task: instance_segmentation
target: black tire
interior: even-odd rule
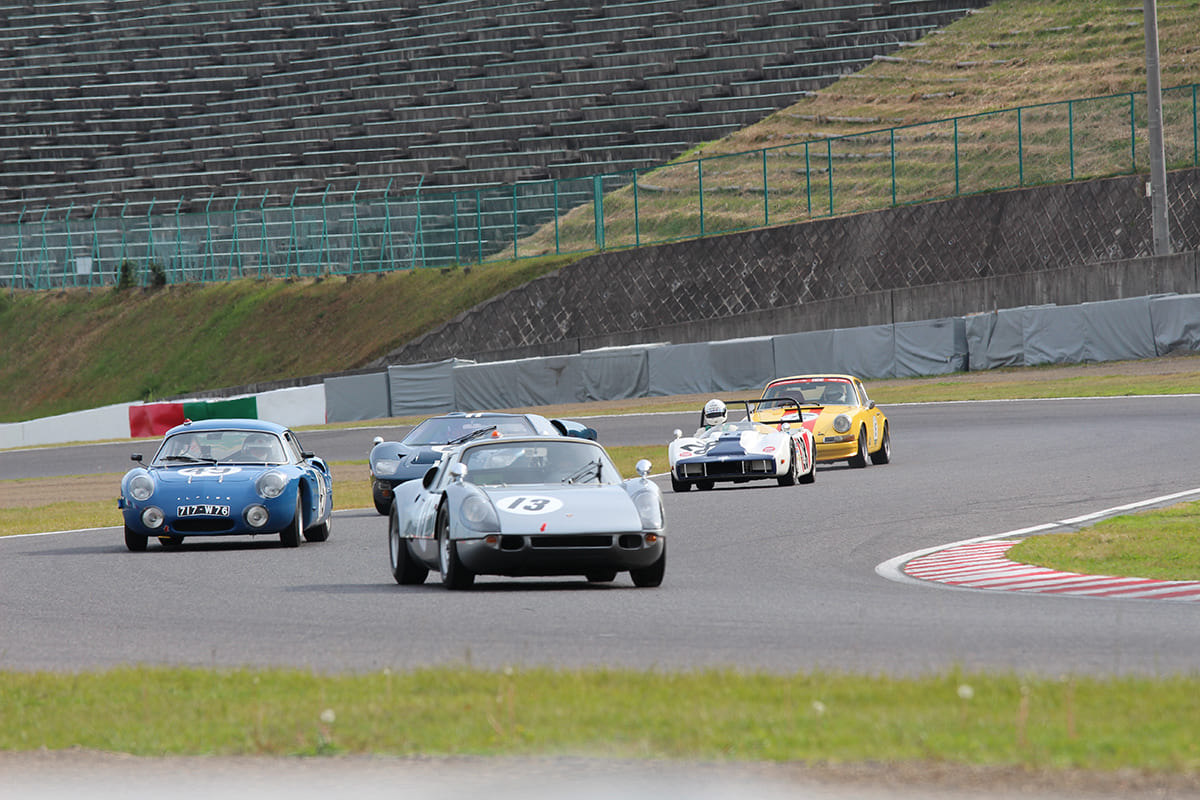
[[[782,487],[787,486],[794,486],[797,482],[797,474],[798,466],[796,449],[794,443],[790,447],[789,471],[784,475],[777,477],[778,485]]]
[[[331,532],[332,520],[330,516],[326,521],[303,532],[305,542],[323,542],[327,541]]]
[[[589,582],[596,583],[610,582],[616,579],[617,574],[617,570],[609,570],[601,571],[597,570],[586,573],[585,577]]]
[[[405,540],[400,537],[399,523],[398,516],[394,510],[389,515],[389,525],[388,529],[390,562],[393,576],[396,582],[402,585],[419,584],[424,583],[429,570],[415,560],[410,553]]]
[[[672,471],[671,478],[671,485],[674,492],[689,492],[692,483],[678,480]]]
[[[665,541],[659,558],[652,564],[644,568],[630,570],[630,576],[635,586],[642,588],[651,588],[660,586],[664,578],[666,555]]]
[[[184,537],[177,535],[166,535],[158,537],[161,546],[165,548],[178,548],[184,542]]]
[[[146,552],[148,544],[148,536],[137,533],[125,525],[124,532],[125,543],[128,550],[132,552]]]
[[[815,482],[816,472],[815,441],[810,449],[810,467],[808,472],[799,477],[799,482],[802,484],[812,484]]]
[[[871,460],[873,464],[880,465],[889,463],[891,458],[890,432],[888,423],[885,422],[883,433],[881,440],[881,444],[878,450],[871,454]]]
[[[281,530],[279,534],[282,546],[292,548],[299,547],[302,536],[303,524],[303,517],[301,501],[298,496],[294,517],[288,526]]]
[[[852,468],[863,468],[867,466],[868,461],[867,450],[868,446],[865,427],[861,427],[857,439],[857,453],[847,461]]]
[[[695,483],[698,489],[702,491],[707,491],[712,490],[715,486],[715,480],[702,480]]]
[[[378,481],[374,481],[372,485],[372,497],[374,506],[377,512],[381,515],[388,516],[392,505],[392,497],[383,495]]]
[[[444,504],[438,509],[437,524],[437,539],[439,555],[439,563],[442,582],[448,589],[461,590],[470,588],[474,584],[475,575],[464,567],[458,555],[456,542],[450,538],[449,530],[448,507]]]

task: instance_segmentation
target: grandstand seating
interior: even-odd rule
[[[153,199],[158,209],[215,201],[228,207],[239,194],[285,202],[296,193],[363,190],[469,189],[537,178],[566,178],[660,164],[692,146],[745,126],[990,0],[750,0],[675,0],[611,3],[588,0],[456,0],[434,3],[403,0],[13,0],[0,10],[0,223],[43,213],[142,213]]]

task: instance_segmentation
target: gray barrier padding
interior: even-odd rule
[[[712,369],[708,342],[671,345],[652,349],[647,352],[649,375],[648,396],[665,396],[707,393],[712,391]]]
[[[456,401],[454,368],[456,364],[465,363],[457,359],[448,359],[442,361],[423,364],[390,366],[387,371],[391,402],[391,416],[402,416],[416,414],[436,414],[454,410]]]
[[[636,346],[591,350],[580,353],[577,359],[579,365],[581,401],[590,401],[633,398],[646,396],[649,389],[649,368],[648,347]]]
[[[1023,317],[1025,342],[1024,347],[1024,365],[1029,366],[1056,363],[1078,363],[1084,360],[1085,353],[1086,319],[1080,306],[1066,306],[1032,310]]]
[[[1053,304],[1037,306],[1027,306],[1000,310],[989,313],[972,315],[965,318],[968,353],[968,365],[971,370],[985,370],[1008,366],[1024,366],[1026,362],[1026,318],[1038,309],[1054,308]]]
[[[772,337],[776,371],[772,377],[818,373],[853,374],[861,377],[876,378],[892,377],[895,369],[895,333],[892,324],[823,331],[803,332]]]
[[[709,343],[709,352],[712,375],[712,391],[719,392],[744,390],[762,387],[775,376],[775,366],[772,342],[773,337],[750,337]]]
[[[895,355],[893,375],[897,377],[910,377],[945,374],[966,371],[968,367],[966,328],[963,318],[948,318],[939,320],[899,323],[894,326],[895,342]]]
[[[1200,293],[1159,297],[1152,300],[1149,307],[1156,350],[1158,355],[1165,355],[1174,351],[1200,351]]]
[[[457,368],[454,373],[456,402],[459,410],[472,411],[581,402],[582,395],[579,356],[552,356],[478,364],[468,364]]]
[[[1025,365],[1095,362],[1147,358],[1157,355],[1149,310],[1150,296],[1035,309],[1026,318]]]
[[[324,380],[324,387],[326,410],[326,422],[341,422],[380,419],[391,416],[391,412],[388,376],[385,372],[361,375],[332,377]]]

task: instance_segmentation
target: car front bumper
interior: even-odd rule
[[[552,535],[528,534],[498,534],[488,537],[456,540],[459,557],[465,567],[475,573],[516,577],[527,576],[574,575],[607,570],[623,571],[648,567],[661,557],[665,543],[664,534],[638,531],[625,533],[589,533]]]

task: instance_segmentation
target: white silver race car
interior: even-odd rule
[[[815,482],[814,438],[811,432],[801,424],[800,403],[793,398],[778,398],[728,401],[729,405],[744,407],[744,418],[740,421],[727,421],[717,425],[706,425],[703,412],[700,427],[693,436],[683,436],[681,430],[675,430],[673,441],[668,445],[672,488],[677,492],[687,492],[693,484],[703,490],[712,489],[717,481],[744,482],[760,479],[775,479],[780,486]],[[780,421],[772,423],[759,421],[760,412],[769,408],[774,412],[769,415]]]
[[[640,477],[624,480],[602,446],[593,441],[566,437],[526,436],[475,439],[449,450],[421,479],[398,484],[389,515],[389,551],[393,576],[399,584],[422,584],[430,570],[439,572],[443,583],[452,590],[469,588],[478,574],[514,576],[584,576],[589,582],[609,582],[626,570],[637,587],[655,587],[662,583],[665,566],[665,529],[660,490],[648,477],[650,462],[642,459],[637,466]]]

